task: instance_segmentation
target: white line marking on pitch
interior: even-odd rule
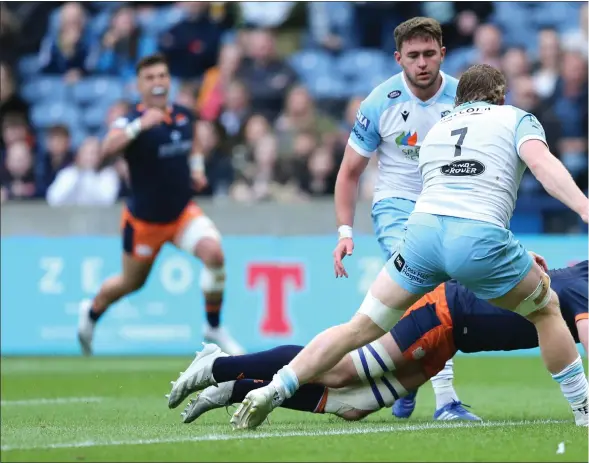
[[[252,432],[236,432],[229,434],[212,434],[196,436],[185,436],[151,439],[144,439],[112,441],[90,441],[50,444],[34,446],[1,445],[1,451],[22,450],[60,449],[69,448],[82,448],[104,446],[145,445],[210,441],[222,441],[248,439],[260,439],[282,437],[305,437],[328,436],[357,435],[390,432],[411,432],[440,429],[449,429],[489,427],[507,427],[531,425],[567,423],[569,421],[547,420],[533,420],[528,421],[506,421],[475,423],[454,422],[442,423],[430,423],[402,426],[371,426],[308,431]]]
[[[0,401],[0,406],[5,406],[18,405],[23,406],[46,405],[57,405],[74,403],[91,402],[100,402],[104,399],[101,397],[64,397],[60,398],[42,398],[22,400],[4,400]]]

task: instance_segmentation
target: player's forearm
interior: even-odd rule
[[[341,168],[336,181],[335,190],[335,202],[336,218],[338,227],[344,225],[353,226],[358,193],[359,177]]]
[[[561,162],[556,158],[552,156],[540,163],[529,166],[533,174],[551,196],[560,201],[572,210],[580,215],[586,213],[589,203],[587,198],[575,183],[570,174]]]
[[[118,129],[113,129],[107,136],[102,146],[102,153],[103,159],[108,159],[121,153],[142,131],[141,120],[142,119],[138,118],[127,124],[124,128]]]

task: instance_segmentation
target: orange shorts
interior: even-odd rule
[[[135,258],[141,260],[154,260],[162,247],[166,242],[174,242],[180,235],[188,223],[203,214],[202,210],[194,203],[190,202],[175,221],[168,223],[154,223],[148,222],[135,218],[125,205],[123,210],[121,225],[123,237],[123,247],[125,252]]]
[[[443,369],[446,362],[454,356],[457,350],[454,343],[453,330],[453,322],[446,298],[444,283],[424,296],[408,309],[402,318],[391,331],[392,335],[405,358],[413,362],[418,361],[429,379]]]

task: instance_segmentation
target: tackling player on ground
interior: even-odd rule
[[[407,228],[402,241],[369,290],[356,315],[348,322],[328,329],[318,335],[287,365],[278,371],[269,385],[249,392],[230,422],[238,429],[254,428],[260,425],[271,411],[292,395],[302,385],[334,367],[350,352],[376,340],[395,326],[405,311],[422,296],[443,282],[454,279],[463,284],[480,298],[526,317],[536,327],[543,362],[569,402],[576,423],[586,425],[589,388],[583,365],[570,332],[559,310],[558,298],[550,286],[550,279],[543,270],[544,260],[527,252],[507,228],[514,211],[518,188],[526,165],[550,194],[573,210],[587,223],[589,212],[589,200],[579,189],[562,163],[549,152],[542,127],[534,116],[511,106],[504,106],[507,82],[500,72],[488,65],[475,65],[463,74],[458,85],[454,110],[434,126],[425,139],[420,152],[420,170],[425,184],[407,224]],[[170,399],[174,402],[193,377],[189,372],[172,390]]]
[[[106,160],[122,153],[130,168],[131,194],[123,211],[121,227],[123,248],[122,273],[105,281],[92,302],[81,305],[78,335],[84,354],[92,354],[92,342],[96,322],[114,302],[140,289],[149,275],[154,261],[163,245],[169,242],[201,260],[203,265],[200,277],[200,286],[204,295],[207,319],[204,338],[237,355],[244,351],[220,324],[220,316],[225,284],[224,255],[221,246],[221,235],[213,223],[192,200],[194,189],[206,186],[203,156],[199,153],[194,131],[195,118],[188,109],[168,103],[170,76],[166,60],[161,55],[152,55],[141,60],[137,66],[137,85],[142,101],[127,116],[116,121],[106,136],[102,147],[103,155]]]
[[[426,382],[429,377],[439,371],[457,351],[472,353],[488,351],[511,351],[538,347],[538,338],[534,325],[516,313],[501,309],[479,299],[467,288],[451,280],[424,296],[408,310],[394,328],[378,340],[348,355],[335,367],[310,384],[304,386],[282,404],[284,408],[317,413],[332,413],[347,419],[359,419],[400,399],[409,390]],[[206,388],[189,403],[182,414],[184,423],[190,423],[208,411],[241,402],[250,391],[267,385],[275,373],[301,351],[303,346],[281,346],[263,352],[241,356],[225,356],[217,346],[208,345],[198,358],[200,375],[198,389]],[[560,301],[561,312],[575,340],[581,343],[588,353],[588,262],[584,261],[572,267],[548,271],[552,285]]]
[[[458,80],[439,71],[446,51],[442,44],[442,32],[440,24],[432,18],[417,17],[400,24],[394,31],[397,49],[394,56],[403,70],[374,89],[361,105],[346,148],[335,186],[335,206],[340,238],[334,253],[335,277],[348,276],[341,260],[347,255],[351,255],[354,247],[352,232],[359,180],[372,155],[378,156],[378,178],[373,199],[372,216],[374,231],[386,261],[390,258],[395,248],[402,238],[406,223],[422,188],[422,180],[418,169],[419,151],[423,140],[434,124],[453,109]],[[449,360],[444,369],[431,380],[436,398],[436,409],[433,419],[456,419],[477,420],[481,419],[463,407],[453,387],[453,361]],[[412,392],[394,404],[393,414],[400,418],[408,418],[414,410],[416,392]]]

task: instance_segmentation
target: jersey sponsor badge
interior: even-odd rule
[[[366,131],[370,125],[370,121],[366,116],[365,117],[359,109],[356,116],[356,119],[359,125]]]
[[[449,115],[451,112],[450,110],[446,110],[441,112],[441,118],[443,118]]]
[[[412,356],[414,360],[419,360],[425,357],[426,353],[424,349],[420,346],[421,347],[418,347],[412,351]]]
[[[443,175],[460,177],[467,176],[477,176],[482,174],[486,169],[484,164],[478,161],[474,160],[462,160],[458,161],[454,161],[449,164],[440,167],[440,171]]]
[[[398,90],[395,90],[391,92],[386,96],[390,99],[395,99],[399,97],[400,96],[402,92]]]
[[[396,269],[400,272],[402,271],[405,265],[405,261],[403,257],[399,254],[395,257],[394,261],[394,265]]]

